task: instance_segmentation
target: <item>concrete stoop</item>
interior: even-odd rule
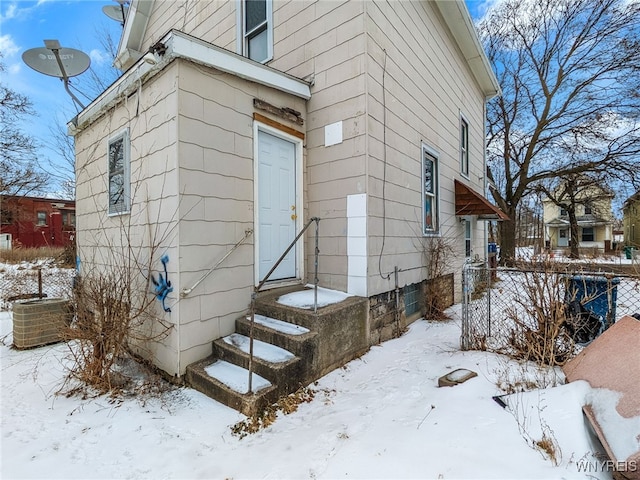
[[[212,356],[186,367],[186,380],[189,385],[216,400],[249,416],[253,415],[279,399],[314,381],[332,370],[365,353],[369,347],[367,335],[367,299],[359,297],[350,297],[342,302],[319,308],[317,314],[310,310],[277,304],[277,299],[284,291],[274,290],[262,293],[256,302],[255,322],[253,327],[254,351],[252,372],[260,377],[252,378],[253,392],[248,393],[249,339],[251,321],[246,315],[236,320],[236,333],[212,342]],[[240,385],[218,376],[214,371],[233,371],[233,376],[247,379]]]

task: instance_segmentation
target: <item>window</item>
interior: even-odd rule
[[[589,215],[592,214],[592,207],[589,205],[585,205],[584,208],[584,213],[585,215]]]
[[[463,175],[468,177],[469,173],[469,135],[468,122],[463,118],[461,118],[460,133],[460,170]]]
[[[128,130],[125,130],[109,141],[108,148],[108,214],[120,214],[129,212],[130,194],[129,161],[129,137]]]
[[[419,284],[412,284],[404,287],[404,292],[405,314],[408,316],[418,312],[420,308],[419,299],[419,292],[420,294]]]
[[[471,221],[467,220],[463,223],[465,223],[465,257],[469,259],[472,255],[472,238]]]
[[[38,211],[37,214],[37,225],[39,226],[43,226],[47,225],[47,213],[44,211]]]
[[[565,206],[561,206],[560,209],[560,215],[563,216],[567,216],[568,214],[568,212]]]
[[[583,227],[582,230],[582,241],[585,242],[593,242],[594,240],[594,228],[592,227]]]
[[[240,17],[241,34],[238,38],[243,42],[240,49],[242,55],[258,62],[264,63],[272,59],[273,55],[273,39],[272,12],[272,0],[241,0],[239,9]]]
[[[438,215],[439,211],[438,192],[438,172],[437,157],[430,152],[424,144],[422,148],[423,192],[423,233],[426,235],[438,233]]]

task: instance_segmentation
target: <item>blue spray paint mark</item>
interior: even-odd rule
[[[169,259],[168,255],[165,255],[160,258],[164,268],[164,278],[161,272],[158,275],[158,280],[155,279],[152,274],[151,278],[155,287],[155,292],[157,299],[161,301],[163,308],[165,312],[171,312],[170,308],[165,306],[165,301],[168,294],[173,291],[173,286],[172,288],[171,283],[168,279],[167,266]]]

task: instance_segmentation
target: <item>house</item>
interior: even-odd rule
[[[485,199],[485,102],[500,92],[463,0],[389,2],[383,1],[174,1],[132,0],[115,62],[124,74],[68,124],[76,146],[78,241],[82,274],[99,264],[100,252],[111,250],[123,235],[139,249],[153,252],[153,270],[161,273],[160,255],[172,285],[158,313],[173,329],[144,353],[169,374],[181,378],[189,365],[211,355],[211,342],[233,332],[238,318],[246,314],[254,289],[290,245],[294,245],[270,277],[267,289],[312,283],[365,299],[368,305],[361,334],[367,346],[392,337],[394,322],[405,324],[421,316],[423,290],[433,259],[425,254],[433,240],[444,239],[453,246],[454,256],[443,265],[452,300],[461,298],[460,272],[466,260],[486,258],[486,221],[506,219],[506,215]],[[311,228],[292,244],[298,233],[311,223]]]
[[[2,242],[0,248],[11,248],[15,246],[31,248],[36,247],[64,247],[73,241],[75,234],[75,204],[74,200],[23,196],[0,195],[0,238]]]
[[[601,252],[608,252],[612,250],[612,243],[614,239],[613,232],[615,220],[612,209],[612,202],[614,195],[610,190],[587,182],[576,191],[574,203],[576,219],[578,230],[578,247]],[[570,205],[569,195],[565,195],[565,202],[555,202],[548,198],[543,198],[543,217],[547,247],[553,249],[565,249],[570,247],[571,233],[570,217],[569,213]]]
[[[640,190],[629,197],[623,204],[623,241],[625,246],[640,248]]]

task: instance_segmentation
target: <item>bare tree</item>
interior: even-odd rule
[[[494,185],[491,195],[512,220],[500,223],[501,258],[508,261],[515,256],[517,206],[545,180],[586,173],[605,184],[619,181],[629,183],[640,181],[640,3],[621,0],[505,0],[496,5],[477,26],[502,87],[502,95],[488,104],[488,176]]]
[[[30,100],[25,96],[10,89],[4,85],[0,83],[0,194],[19,195],[26,195],[42,188],[46,182],[46,178],[39,169],[36,162],[36,150],[37,146],[34,139],[22,131],[19,126],[19,121],[34,114]],[[5,70],[4,64],[0,63],[0,73]]]

